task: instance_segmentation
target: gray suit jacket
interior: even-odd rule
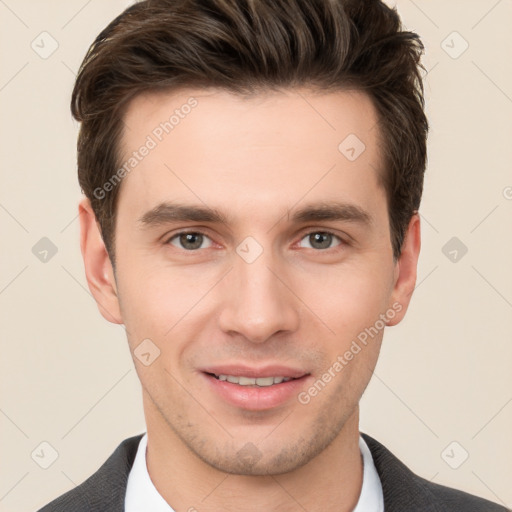
[[[385,512],[507,512],[506,508],[472,495],[430,482],[414,474],[388,450],[378,442],[366,434],[362,434],[371,451],[383,489]],[[123,441],[101,467],[91,476],[81,484],[56,499],[37,512],[123,512],[128,476],[134,461],[139,442],[143,433]]]

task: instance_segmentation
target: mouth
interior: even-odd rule
[[[258,368],[242,365],[227,365],[220,367],[203,368],[201,372],[210,391],[224,402],[238,409],[257,411],[269,410],[293,403],[296,397],[303,387],[313,378],[311,374],[300,370],[277,365]]]
[[[210,373],[206,372],[209,375],[215,378],[220,381],[224,381],[241,386],[258,387],[268,387],[285,382],[297,379],[290,377],[277,376],[261,377],[237,376],[231,375]]]

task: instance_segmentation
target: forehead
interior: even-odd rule
[[[377,133],[377,114],[369,96],[359,91],[338,91],[329,93],[307,89],[288,89],[244,96],[217,89],[187,89],[174,92],[156,92],[139,94],[128,105],[123,120],[125,128],[122,140],[123,149],[131,149],[141,141],[141,137],[149,135],[157,143],[172,144],[172,139],[194,135],[194,143],[199,143],[201,139],[224,142],[226,136],[236,132],[236,139],[231,141],[231,146],[266,144],[272,141],[278,144],[298,145],[306,139],[321,138],[336,149],[338,140],[349,134],[355,135],[371,146]]]
[[[127,164],[118,206],[128,205],[133,212],[148,209],[161,202],[172,200],[202,202],[218,208],[241,208],[248,212],[248,202],[253,206],[253,214],[259,207],[261,214],[269,208],[286,203],[287,208],[307,195],[309,199],[345,199],[370,205],[377,194],[380,202],[385,195],[379,184],[378,175],[381,170],[381,162],[376,113],[370,97],[358,91],[342,91],[322,93],[299,89],[257,94],[251,97],[243,97],[215,89],[189,89],[171,93],[141,94],[131,101],[124,116],[125,127],[120,146],[123,165],[131,161],[133,166]]]

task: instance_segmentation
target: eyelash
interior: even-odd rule
[[[329,251],[334,250],[339,247],[348,245],[347,240],[333,232],[328,230],[322,230],[316,229],[305,233],[301,236],[300,240],[301,242],[304,238],[313,234],[320,233],[330,235],[339,240],[340,242],[338,245],[324,249],[312,249],[318,252],[325,252]],[[165,244],[170,246],[170,242],[175,239],[182,235],[193,234],[197,235],[201,235],[210,239],[211,239],[206,233],[199,231],[189,230],[186,230],[175,233],[171,237],[167,238]],[[184,252],[192,253],[197,252],[205,249],[192,249],[194,250],[180,249]]]

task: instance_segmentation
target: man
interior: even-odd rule
[[[80,204],[81,244],[87,280],[104,318],[124,326],[142,388],[147,433],[124,440],[100,469],[85,482],[41,509],[46,511],[217,511],[221,510],[394,511],[497,511],[505,508],[468,494],[432,483],[413,474],[375,439],[359,432],[359,402],[377,362],[385,326],[394,326],[404,318],[415,284],[420,242],[419,208],[426,160],[427,123],[418,64],[423,47],[416,33],[402,31],[397,13],[379,1],[307,0],[149,0],[131,6],[98,36],[80,68],[72,98],[72,114],[82,123],[78,143],[79,180],[86,197]]]

